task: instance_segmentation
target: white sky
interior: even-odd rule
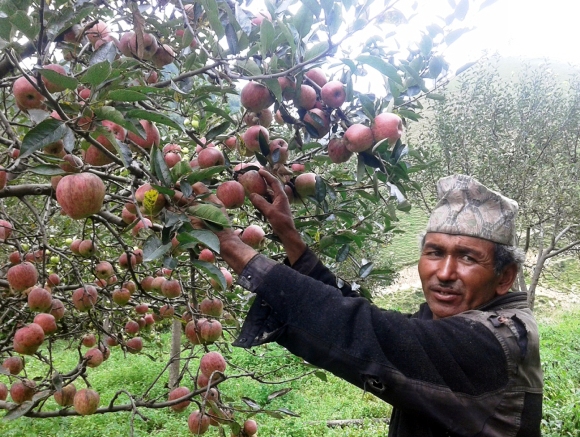
[[[445,57],[453,64],[451,70],[479,57],[486,50],[490,55],[496,52],[505,57],[513,56],[525,58],[548,58],[562,62],[580,65],[579,33],[580,1],[576,0],[497,0],[495,3],[480,11],[478,6],[472,10],[464,22],[467,27],[476,26],[475,30],[463,35],[449,47]],[[442,11],[445,16],[450,9],[447,0],[418,0],[419,10],[435,15],[437,10]]]

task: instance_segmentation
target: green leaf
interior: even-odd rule
[[[313,15],[309,8],[302,6],[298,11],[293,18],[293,23],[301,39],[308,34],[311,30],[313,23]]]
[[[170,242],[164,245],[162,243],[160,239],[155,235],[150,235],[147,239],[143,245],[143,261],[146,262],[154,261],[160,258],[171,249],[172,243]]]
[[[221,209],[214,205],[208,204],[200,204],[188,208],[188,213],[198,218],[203,220],[207,225],[217,225],[218,228],[229,228],[230,224],[227,216]]]
[[[314,59],[318,57],[328,51],[329,47],[329,45],[327,41],[323,41],[313,45],[313,46],[306,50],[304,57],[304,61],[306,62]]]
[[[204,111],[214,113],[218,115],[222,118],[226,119],[229,123],[234,124],[235,122],[230,116],[227,112],[218,107],[207,105],[209,106],[204,106],[203,109]]]
[[[460,28],[462,29],[457,29],[450,32],[446,35],[444,39],[446,44],[450,45],[458,39],[459,37],[467,32],[471,31],[473,29],[467,28]]]
[[[327,377],[325,372],[321,370],[318,370],[314,372],[314,375],[320,379],[321,380],[325,382],[328,382]]]
[[[465,17],[469,9],[469,0],[460,0],[455,9],[454,14],[457,20],[462,21]]]
[[[34,24],[34,23],[29,16],[25,11],[18,11],[10,17],[10,21],[13,27],[21,31],[28,39],[33,40],[36,38],[39,30],[38,26]]]
[[[75,78],[65,75],[60,74],[52,70],[46,69],[38,69],[39,73],[49,81],[53,83],[57,83],[67,89],[76,90],[78,86],[78,82]]]
[[[342,262],[346,260],[350,251],[350,245],[348,244],[344,244],[338,251],[338,252],[336,256],[336,261],[338,262]]]
[[[276,398],[282,397],[292,390],[292,388],[286,388],[279,390],[271,393],[271,394],[268,395],[267,400],[270,401]]]
[[[95,86],[101,84],[108,78],[111,73],[112,69],[110,64],[108,61],[104,61],[93,65],[86,70],[82,75],[80,79],[81,83],[88,84]]]
[[[177,239],[180,243],[180,247],[185,248],[191,248],[195,247],[199,244],[202,244],[217,253],[219,253],[220,247],[219,240],[217,236],[212,231],[206,230],[193,230],[177,234]]]
[[[398,73],[398,70],[392,65],[380,58],[376,56],[368,55],[360,55],[355,59],[359,62],[368,65],[394,81],[402,85],[402,80]]]
[[[426,99],[427,98],[439,101],[443,101],[445,100],[445,96],[441,94],[435,93],[429,93],[426,95]]]
[[[248,59],[245,61],[239,61],[237,62],[237,66],[248,75],[251,76],[255,76],[263,74],[260,68],[253,59]]]
[[[226,167],[224,166],[216,166],[208,168],[192,172],[187,178],[187,182],[193,184],[196,182],[210,179],[214,175],[222,172]]]
[[[225,35],[225,31],[223,26],[220,20],[220,14],[216,0],[201,0],[201,4],[203,5],[206,12],[206,16],[209,21],[212,28],[220,40]]]
[[[221,290],[226,290],[227,286],[226,281],[221,271],[218,267],[211,263],[205,262],[206,261],[193,260],[191,263],[194,267],[202,271],[208,276],[218,282],[221,286]]]
[[[154,173],[162,182],[166,186],[172,186],[173,182],[170,170],[165,161],[162,152],[158,147],[154,145],[151,150],[151,166]]]
[[[207,141],[209,141],[215,138],[223,133],[227,131],[232,122],[229,121],[224,121],[224,122],[214,127],[209,131],[207,132],[205,136]]]
[[[36,166],[27,169],[32,173],[45,176],[51,176],[62,175],[67,173],[59,167],[60,166],[43,164]]]
[[[127,112],[125,117],[131,118],[148,120],[154,122],[158,123],[163,124],[176,129],[180,131],[184,131],[183,127],[167,116],[158,112],[154,112],[146,110],[140,109],[135,109]]]
[[[366,277],[372,272],[373,266],[374,265],[373,262],[368,262],[360,267],[359,271],[359,275],[361,278],[365,278]]]
[[[265,60],[268,57],[270,52],[271,52],[273,43],[275,39],[275,31],[272,23],[270,20],[264,19],[260,26],[260,42],[262,55]]]
[[[49,117],[33,128],[29,130],[23,139],[20,151],[20,157],[24,158],[48,145],[60,140],[64,138],[67,133],[70,129],[62,121]]]
[[[421,115],[420,115],[413,111],[404,109],[400,109],[397,111],[399,115],[403,117],[408,118],[414,121],[418,121],[422,118]]]
[[[317,0],[301,0],[302,3],[310,10],[313,15],[317,18],[319,17],[321,11],[321,7]]]
[[[292,411],[287,409],[288,408],[281,408],[277,410],[275,410],[281,412],[287,415],[294,417],[300,417],[300,415]]]
[[[3,420],[13,420],[21,417],[30,411],[34,407],[35,403],[31,401],[25,401],[18,405],[13,409],[9,410],[9,412],[3,416]]]
[[[144,94],[128,89],[122,90],[124,89],[114,90],[110,91],[107,95],[108,98],[115,101],[128,102],[134,102],[146,100],[150,98]]]

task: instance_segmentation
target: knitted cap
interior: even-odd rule
[[[430,217],[427,228],[427,232],[433,232],[476,237],[507,245],[515,245],[515,223],[518,207],[517,202],[489,189],[472,177],[464,175],[455,175],[438,180],[437,188],[438,202]]]

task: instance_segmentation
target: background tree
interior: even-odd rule
[[[437,103],[410,136],[425,161],[434,161],[434,165],[418,177],[423,184],[424,206],[432,207],[435,196],[435,182],[439,177],[456,173],[468,174],[517,201],[520,207],[518,219],[519,235],[519,246],[536,259],[525,270],[520,272],[516,286],[521,291],[526,291],[533,308],[536,287],[547,261],[556,256],[574,254],[580,242],[580,211],[576,206],[580,188],[579,183],[578,142],[580,131],[580,84],[578,73],[556,74],[557,69],[549,64],[523,66],[515,78],[500,73],[506,69],[500,59],[491,59],[483,61],[460,78],[445,91],[445,100]]]
[[[232,283],[232,276],[220,263],[218,242],[211,229],[229,226],[220,206],[231,208],[233,225],[245,241],[277,259],[284,256],[274,237],[244,196],[251,191],[267,195],[255,169],[263,166],[282,180],[295,206],[297,225],[313,248],[338,263],[349,259],[357,267],[349,279],[363,283],[366,277],[385,273],[356,259],[356,249],[390,231],[396,208],[408,209],[404,194],[413,187],[407,174],[414,169],[403,162],[408,150],[401,140],[403,121],[417,119],[421,95],[431,96],[448,71],[439,51],[466,31],[451,25],[465,17],[471,3],[461,0],[441,24],[428,26],[417,44],[407,50],[396,49],[396,26],[407,20],[393,2],[266,2],[264,10],[253,10],[243,3],[209,0],[194,2],[57,2],[8,0],[0,4],[0,92],[0,137],[1,257],[5,260],[0,281],[0,352],[2,377],[10,386],[10,402],[0,389],[0,406],[11,420],[23,415],[37,418],[129,411],[135,416],[150,408],[189,409],[188,428],[194,433],[204,433],[209,425],[229,427],[234,435],[254,435],[253,424],[244,423],[245,416],[262,411],[253,404],[249,412],[240,408],[241,400],[225,401],[217,386],[228,377],[256,376],[229,362],[228,345],[247,309],[248,297]],[[168,365],[138,393],[129,393],[121,387],[113,399],[102,399],[91,387],[91,369],[104,364],[110,353],[146,353],[154,360],[171,346],[159,344],[159,333],[172,327],[174,333]],[[79,357],[75,368],[61,369],[55,364],[54,353],[57,342],[67,342]],[[384,84],[384,93],[366,94],[356,90],[356,79],[371,73]],[[43,371],[30,380],[22,356],[37,360]],[[352,37],[377,25],[382,34],[348,45]],[[345,163],[356,154],[356,166]]]

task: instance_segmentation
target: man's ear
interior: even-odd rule
[[[496,288],[496,295],[504,295],[509,291],[517,276],[518,268],[517,264],[513,263],[506,267],[500,275],[499,281]]]

